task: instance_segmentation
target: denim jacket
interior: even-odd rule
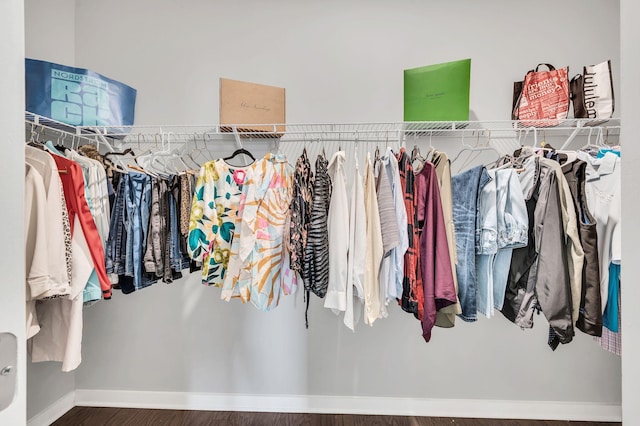
[[[481,192],[478,202],[478,214],[481,219],[479,230],[479,243],[476,248],[477,306],[478,312],[488,317],[493,317],[495,309],[502,310],[513,248],[526,246],[528,241],[528,220],[524,197],[515,169],[488,170],[491,181],[486,184]]]
[[[497,209],[497,244],[499,249],[525,247],[528,242],[528,230],[529,226],[524,195],[518,179],[518,175],[514,169],[503,169],[495,171],[496,177]]]
[[[497,193],[496,178],[496,170],[488,170],[487,173],[489,177],[486,184],[479,193],[477,202],[478,208],[477,212],[478,218],[476,232],[476,254],[482,255],[497,254],[498,247],[497,238],[498,234],[497,225],[497,202],[496,197]]]
[[[528,222],[524,197],[515,169],[503,169],[501,170],[487,170],[490,180],[481,191],[478,202],[479,227],[476,231],[477,237],[476,254],[492,254],[503,248],[514,248],[526,246],[528,241]]]

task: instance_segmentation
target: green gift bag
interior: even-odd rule
[[[469,116],[470,73],[471,58],[457,61],[404,70],[404,121],[468,121]]]

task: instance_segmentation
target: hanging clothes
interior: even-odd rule
[[[480,252],[476,257],[477,285],[477,300],[478,312],[490,318],[494,315],[495,309],[501,310],[503,306],[505,293],[513,249],[526,246],[528,242],[528,220],[525,201],[515,169],[487,170],[492,179],[481,191],[479,206],[480,215],[490,220],[483,220],[479,250]]]
[[[485,168],[480,165],[452,177],[453,212],[455,228],[457,257],[458,261],[456,270],[458,283],[458,294],[462,312],[460,316],[464,321],[471,322],[477,321],[475,249],[479,243],[478,224],[479,219],[476,213],[478,208],[478,195],[490,179]]]
[[[598,255],[598,238],[595,219],[591,213],[587,201],[585,186],[586,180],[586,162],[579,160],[562,164],[563,172],[569,186],[578,220],[580,242],[584,253],[584,262],[581,276],[582,280],[581,294],[578,300],[579,306],[579,312],[576,327],[585,333],[594,336],[600,336],[602,332],[602,306],[600,290],[600,275]]]
[[[367,247],[367,219],[363,179],[360,173],[357,156],[355,156],[353,180],[349,210],[349,234],[346,297],[346,308],[343,322],[353,332],[362,312],[362,306],[365,302],[365,279]]]
[[[107,184],[107,176],[104,167],[99,161],[83,156],[72,150],[66,149],[65,156],[79,164],[82,169],[85,186],[85,194],[89,208],[94,219],[99,234],[104,245],[108,236],[110,217],[110,209],[109,196]]]
[[[223,285],[230,254],[231,243],[236,224],[237,209],[244,189],[244,181],[250,169],[256,167],[257,161],[246,167],[233,167],[221,159],[203,163],[196,185],[191,212],[190,223],[188,252],[191,259],[202,263],[202,284],[219,287]]]
[[[380,275],[381,291],[384,295],[383,305],[387,305],[392,301],[401,300],[403,292],[404,264],[404,256],[409,246],[407,227],[407,212],[404,206],[404,197],[400,179],[397,160],[390,147],[376,163],[377,176],[379,183],[379,189],[378,194],[381,212],[381,223],[392,228],[390,236],[398,238],[397,245],[391,237],[388,254],[383,258]],[[387,316],[385,308],[382,315]],[[383,228],[383,242],[385,237]]]
[[[278,306],[281,294],[287,295],[295,293],[297,286],[297,277],[290,269],[285,233],[288,224],[287,219],[293,193],[293,167],[288,164],[285,156],[281,155],[268,154],[262,159],[254,162],[255,166],[247,170],[243,185],[247,188],[240,203],[236,218],[237,224],[231,251],[228,273],[223,286],[222,299],[227,301],[234,297],[240,297],[243,302],[250,301],[259,310],[268,311]]]
[[[607,305],[609,280],[609,264],[614,263],[619,264],[621,260],[621,176],[620,157],[610,152],[606,153],[601,159],[595,159],[583,152],[579,152],[577,157],[587,163],[586,173],[587,177],[585,188],[587,197],[587,204],[595,219],[598,238],[598,251],[600,266],[600,291],[603,311]]]
[[[445,152],[433,151],[432,163],[435,167],[435,170],[440,190],[440,196],[445,224],[447,242],[448,246],[455,291],[456,295],[458,294],[458,284],[456,270],[457,259],[455,229],[453,217],[452,183],[450,162]],[[458,299],[456,303],[445,307],[437,311],[435,325],[439,327],[449,328],[455,326],[455,316],[463,312]]]
[[[47,213],[45,217],[45,226],[46,236],[41,240],[47,243],[46,256],[38,261],[46,263],[45,269],[38,274],[37,281],[33,280],[32,297],[36,299],[68,295],[70,291],[70,283],[72,271],[72,256],[70,227],[68,214],[66,214],[66,203],[62,186],[62,182],[57,172],[57,166],[50,154],[36,148],[25,146],[25,162],[37,173],[44,186],[45,194],[45,200],[39,199],[39,205],[44,201],[44,208]],[[31,181],[37,177],[32,173],[30,177]]]
[[[110,218],[110,207],[106,173],[101,163],[96,160],[83,156],[72,150],[66,149],[63,155],[79,164],[83,174],[85,189],[85,197],[92,216],[104,247],[108,237]],[[102,299],[102,294],[100,284],[96,270],[94,269],[83,291],[83,299],[84,303],[94,303]]]
[[[85,238],[87,242],[92,259],[95,266],[104,298],[107,299],[111,298],[111,284],[106,273],[104,260],[105,258],[103,245],[94,220],[88,207],[84,193],[84,182],[81,168],[78,164],[68,159],[53,154],[53,158],[59,170],[64,170],[61,174],[61,178],[69,215],[72,237],[74,233],[74,228],[75,218],[78,218]]]
[[[400,245],[400,233],[398,228],[394,201],[395,201],[390,180],[390,175],[380,160],[380,158],[376,158],[374,165],[374,174],[376,181],[376,190],[380,219],[380,223],[382,228],[383,256],[379,276],[379,284],[380,306],[381,318],[386,318],[388,315],[386,307],[388,303],[389,291],[389,284],[393,285],[395,294],[395,275],[391,276],[393,272],[391,269],[392,255],[394,249]]]
[[[36,298],[45,292],[49,291],[50,272],[48,266],[47,246],[48,244],[46,222],[46,210],[47,202],[46,191],[43,179],[33,167],[25,163],[25,203],[24,207],[25,241],[26,293],[26,336],[28,340],[40,331],[36,310]]]
[[[110,205],[112,206],[115,199],[115,188],[117,188],[119,180],[121,174],[115,170],[115,168],[112,162],[100,154],[96,146],[89,144],[78,146],[77,151],[82,155],[97,161],[103,166],[107,177],[107,186]]]
[[[67,257],[71,254],[71,274],[68,290],[64,296],[40,301],[36,303],[35,315],[40,328],[30,339],[27,346],[33,362],[53,361],[62,362],[62,371],[72,371],[81,363],[82,320],[83,292],[94,267],[98,272],[104,298],[111,298],[111,285],[106,276],[102,243],[88,206],[84,192],[84,181],[81,168],[77,163],[54,154],[45,160],[50,154],[27,150],[27,158],[31,157],[42,169],[48,183],[61,182],[58,200],[62,214],[57,217],[53,216],[56,204],[52,203],[53,211],[47,213],[48,218],[62,223],[64,247],[61,251],[65,259],[61,264],[68,276]],[[69,219],[69,227],[63,223]],[[32,326],[31,333],[37,331]]]
[[[525,199],[516,170],[512,169],[496,170],[497,229],[498,249],[493,264],[493,307],[501,311],[504,304],[505,295],[513,249],[526,247],[528,243],[529,224]]]
[[[190,268],[190,259],[187,252],[182,250],[180,227],[180,211],[181,187],[179,175],[175,175],[170,178],[169,205],[169,233],[170,247],[169,254],[170,274],[171,280],[176,280],[182,278],[182,270]]]
[[[151,204],[144,259],[145,272],[151,275],[156,279],[164,276],[164,241],[166,241],[167,224],[165,219],[167,207],[166,199],[168,190],[166,181],[161,179],[152,180],[151,187]]]
[[[327,171],[328,162],[324,154],[319,154],[316,160],[315,167],[315,179],[313,185],[313,202],[311,210],[311,217],[308,229],[306,249],[304,259],[304,283],[307,296],[311,292],[323,299],[327,292],[329,277],[329,247],[327,219],[331,194],[331,180]]]
[[[524,171],[518,175],[525,195],[529,220],[528,246],[513,251],[508,283],[502,313],[511,321],[523,328],[532,328],[534,311],[538,305],[553,329],[557,341],[564,344],[570,342],[574,336],[571,312],[571,292],[565,239],[563,225],[562,209],[556,172],[540,162],[538,156],[530,155],[523,163]]]
[[[402,188],[407,220],[408,247],[404,256],[404,270],[402,295],[400,304],[403,310],[413,314],[418,320],[422,320],[423,316],[424,302],[424,292],[420,268],[419,246],[420,238],[417,216],[417,202],[414,171],[411,163],[411,159],[403,147],[396,156],[398,163],[400,186]]]
[[[603,317],[603,325],[609,330],[615,333],[620,332],[619,324],[620,308],[619,304],[620,282],[620,273],[621,267],[619,264],[611,263],[609,269],[609,292],[607,304],[604,310]]]
[[[617,315],[617,319],[609,318],[614,314],[613,310],[610,314],[607,310],[610,308],[612,302],[608,302],[606,309],[607,327],[603,327],[601,337],[594,337],[594,340],[604,349],[621,357],[622,347],[622,340],[621,310],[620,308],[621,302],[620,283],[620,279],[619,275],[620,271],[619,265],[613,264],[610,273],[610,287],[618,287],[609,293],[609,297],[610,299],[617,295]],[[613,330],[617,325],[617,331]]]
[[[332,183],[332,189],[327,222],[328,230],[328,242],[331,249],[329,255],[329,276],[327,292],[324,304],[324,308],[331,308],[335,314],[346,311],[347,299],[347,288],[349,240],[349,221],[345,219],[349,218],[349,209],[346,185],[346,174],[344,168],[344,163],[346,159],[344,150],[334,153],[329,162],[327,171]]]
[[[431,336],[431,331],[435,324],[437,310],[456,303],[457,299],[453,278],[446,235],[445,221],[442,209],[439,187],[434,166],[426,161],[416,179],[418,198],[418,219],[420,223],[424,223],[420,236],[420,261],[424,294],[424,315],[422,321],[422,331],[424,340],[429,343]]]
[[[540,160],[542,164],[552,168],[556,175],[560,199],[564,233],[566,236],[565,240],[571,290],[572,312],[572,321],[575,324],[579,316],[580,300],[582,291],[582,273],[584,262],[584,252],[580,241],[575,206],[570,188],[560,165],[557,161],[541,158]]]
[[[496,174],[496,170],[488,170],[487,172],[489,179],[480,192],[478,196],[478,228],[476,231],[479,235],[479,243],[476,247],[475,267],[476,269],[476,298],[477,312],[489,318],[493,316],[493,309],[494,305],[493,294],[493,262],[498,251],[497,234],[497,195]]]
[[[364,313],[364,323],[372,326],[376,319],[382,318],[382,310],[380,294],[379,277],[379,270],[384,252],[384,247],[376,187],[377,183],[375,178],[370,154],[367,152],[363,185],[366,221],[366,239],[367,243],[365,253],[365,270],[363,287],[365,308]]]
[[[293,196],[290,214],[291,218],[289,236],[289,248],[291,269],[299,273],[301,277],[304,277],[304,258],[307,242],[308,230],[311,219],[311,210],[313,199],[313,189],[314,177],[308,157],[306,149],[304,149],[302,154],[296,161],[293,185]]]
[[[182,270],[188,268],[193,271],[186,249],[185,235],[181,234],[186,212],[181,203],[190,202],[191,196],[183,192],[189,192],[192,187],[190,182],[185,185],[181,175],[155,175],[140,169],[141,171],[130,171],[116,178],[119,172],[114,173],[114,181],[118,181],[117,191],[114,197],[109,232],[105,249],[105,257],[106,269],[114,286],[126,294],[146,288],[161,280],[167,284],[182,277]],[[185,175],[187,180],[191,181],[191,176]]]
[[[179,214],[180,214],[180,247],[182,252],[188,256],[188,239],[190,215],[193,198],[193,182],[191,173],[187,172],[179,175],[180,183]]]
[[[125,189],[128,184],[125,181],[126,178],[118,178],[118,184],[116,193],[113,204],[110,224],[109,233],[105,250],[105,258],[106,270],[110,277],[111,282],[119,288],[119,277],[125,273],[126,232],[125,226],[126,208]]]
[[[156,280],[147,278],[144,273],[144,257],[149,226],[152,180],[148,174],[131,172],[123,177],[125,185],[125,220],[126,226],[124,276],[120,277],[119,282],[120,289],[126,294],[145,288],[153,284]]]

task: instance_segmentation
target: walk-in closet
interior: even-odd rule
[[[0,234],[0,425],[91,424],[498,424],[542,420],[639,424],[640,322],[635,316],[638,239],[635,163],[640,151],[634,140],[638,119],[638,6],[631,0],[542,0],[535,4],[498,0],[371,1],[33,0],[10,0],[0,3],[0,128],[4,137]],[[463,65],[468,89],[464,118],[413,118],[414,71],[436,64]],[[565,76],[568,112],[536,121],[524,119],[532,85],[517,84],[536,72]],[[590,85],[610,80],[611,104],[605,117],[578,110],[578,102],[595,109]],[[57,99],[49,114],[41,111],[31,82],[50,77]],[[106,122],[100,108],[114,109],[105,93],[117,89],[126,103],[119,123]],[[271,90],[276,99],[229,97],[237,82],[255,83],[251,90]],[[236,122],[234,114],[275,114],[273,122]],[[423,96],[431,102],[450,95],[443,89]],[[539,96],[564,84],[556,79]],[[74,119],[92,113],[95,122]]]

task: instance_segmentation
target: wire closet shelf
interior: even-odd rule
[[[619,137],[620,121],[617,117],[608,120],[578,119],[521,121],[504,120],[488,121],[401,122],[298,124],[254,124],[152,125],[114,126],[73,126],[28,112],[24,115],[27,122],[81,137],[98,138],[117,147],[126,144],[154,143],[163,145],[216,140],[235,140],[240,147],[243,140],[258,140],[263,139],[274,140],[278,143],[285,142],[322,142],[326,141],[385,142],[398,142],[409,141],[413,138],[452,138],[482,137],[487,138],[509,136],[518,138],[527,137],[542,141],[546,137],[562,137],[567,145],[578,136],[606,135],[606,139]]]

